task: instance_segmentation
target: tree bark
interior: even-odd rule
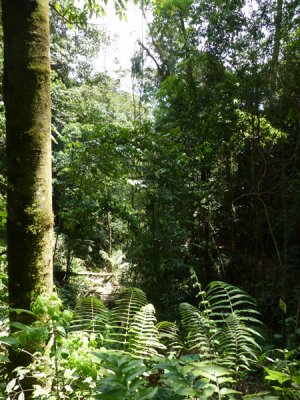
[[[283,0],[277,0],[276,5],[276,11],[274,23],[275,27],[274,42],[273,50],[272,59],[273,68],[276,68],[279,59],[280,49],[280,43],[282,36],[282,29],[283,9]]]
[[[9,282],[8,286],[10,307],[28,309],[31,303],[40,293],[50,293],[52,289],[52,234],[53,226],[51,174],[51,128],[49,19],[48,0],[2,0],[2,15],[4,38],[4,97],[6,113],[6,133],[8,182],[7,205],[8,212],[7,225],[8,272]],[[11,318],[15,320],[18,315],[12,313]]]

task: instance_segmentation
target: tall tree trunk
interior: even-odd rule
[[[271,63],[270,77],[271,87],[272,91],[276,90],[278,86],[278,71],[279,59],[281,47],[282,32],[283,12],[283,8],[284,0],[276,0],[276,8],[274,22],[275,33],[274,34],[274,42]],[[273,96],[276,94],[273,91],[272,95]]]
[[[7,200],[8,208],[7,230],[9,295],[10,306],[16,308],[29,308],[32,301],[41,293],[50,293],[52,289],[52,232],[53,228],[51,170],[51,127],[49,33],[49,19],[48,0],[2,0],[2,14],[4,37],[4,96],[6,112],[8,188]],[[12,365],[22,361],[16,356],[12,361]],[[17,319],[17,314],[12,314],[10,318]]]
[[[283,9],[283,0],[277,0],[276,5],[276,10],[274,22],[275,27],[274,42],[272,58],[273,68],[276,68],[277,62],[278,64],[280,49],[280,43],[282,36],[282,29]]]

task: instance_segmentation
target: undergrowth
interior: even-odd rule
[[[176,322],[163,321],[157,322],[154,306],[149,304],[143,291],[136,288],[127,288],[121,292],[113,308],[109,309],[95,296],[79,298],[73,312],[63,308],[61,300],[55,293],[48,297],[40,297],[30,311],[35,317],[35,322],[29,326],[12,322],[15,332],[9,335],[4,328],[0,338],[1,352],[1,398],[8,400],[34,398],[42,400],[69,399],[135,400],[226,399],[299,399],[300,381],[300,364],[297,351],[263,351],[264,342],[262,325],[254,301],[247,293],[236,287],[220,281],[213,282],[204,290],[194,274],[195,285],[198,289],[198,306],[182,303],[179,308],[180,321]],[[4,366],[7,361],[8,347],[15,351],[27,351],[30,342],[30,349],[35,348],[30,366],[16,368],[13,379],[7,377]],[[35,377],[35,383],[30,391],[23,390],[22,381],[29,376]],[[255,379],[260,381],[259,392],[248,384]],[[36,347],[39,342],[45,345]]]

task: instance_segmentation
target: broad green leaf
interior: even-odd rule
[[[278,396],[274,396],[272,395],[268,392],[261,392],[253,394],[243,396],[243,399],[252,400],[276,400],[280,398]]]
[[[30,328],[29,326],[20,322],[19,322],[14,321],[10,323],[11,326],[17,328],[21,330],[26,330]]]
[[[176,390],[176,394],[180,396],[186,396],[184,397],[190,396],[194,397],[197,396],[198,393],[197,390],[194,389],[189,387],[185,388],[184,387],[182,388],[178,388],[180,389]]]
[[[241,394],[241,392],[228,388],[221,388],[220,392],[219,392],[221,396],[222,396],[230,394]]]
[[[265,368],[268,374],[265,378],[267,380],[271,380],[278,381],[281,385],[285,382],[291,380],[290,377],[283,373],[279,371],[269,370],[271,369]]]
[[[9,362],[9,358],[5,355],[4,354],[0,354],[0,363],[5,363]]]
[[[218,391],[218,387],[216,385],[208,383],[201,392],[200,396],[201,400],[205,400],[212,396],[212,395]]]
[[[135,378],[141,375],[146,371],[146,367],[137,367],[133,369],[132,369],[126,374],[125,375],[127,381],[131,381]]]
[[[1,336],[3,337],[0,337],[0,343],[11,345],[17,345],[19,343],[18,339],[15,338],[10,336],[5,337]]]
[[[277,386],[273,386],[271,387],[277,391],[283,392],[285,390],[281,387]]]
[[[282,311],[285,315],[287,311],[287,306],[283,299],[281,297],[279,300],[279,307]]]
[[[300,384],[300,375],[296,375],[292,376],[292,381],[298,384]]]
[[[134,397],[135,400],[145,400],[152,399],[156,394],[158,390],[158,388],[156,387],[147,388],[139,390],[137,394]]]

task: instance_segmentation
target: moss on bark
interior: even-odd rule
[[[2,0],[2,14],[4,37],[4,96],[6,113],[8,186],[8,208],[7,231],[8,253],[9,295],[10,306],[17,308],[29,308],[32,301],[41,293],[50,293],[52,289],[52,231],[53,227],[51,173],[51,117],[50,96],[49,19],[48,0]]]

